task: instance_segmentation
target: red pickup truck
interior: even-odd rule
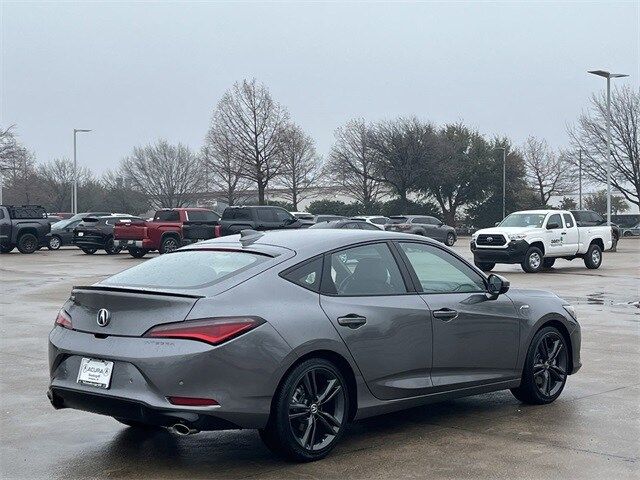
[[[220,236],[219,214],[211,210],[200,208],[174,208],[157,210],[153,219],[149,221],[134,221],[127,223],[117,223],[114,228],[114,239],[117,246],[128,249],[130,255],[136,258],[141,258],[149,252],[157,249],[161,254],[173,251],[183,245],[201,240],[212,238]]]

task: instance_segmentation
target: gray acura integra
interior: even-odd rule
[[[252,231],[199,243],[142,263],[91,286],[76,287],[60,311],[50,336],[49,355],[51,381],[48,395],[54,408],[73,408],[106,415],[132,427],[164,426],[183,436],[203,430],[255,428],[269,448],[294,460],[307,461],[325,457],[343,434],[350,421],[440,400],[509,388],[521,402],[548,404],[561,394],[568,376],[580,368],[580,328],[573,308],[551,292],[509,289],[508,281],[495,274],[487,276],[445,246],[423,237],[382,231],[342,230],[298,230],[261,233]]]

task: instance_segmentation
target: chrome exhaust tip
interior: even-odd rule
[[[182,423],[177,423],[170,427],[169,429],[174,433],[181,436],[185,436],[195,434],[199,432],[200,431]]]

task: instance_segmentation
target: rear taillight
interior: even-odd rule
[[[176,323],[161,325],[154,327],[145,333],[144,337],[185,339],[205,342],[214,345],[218,345],[249,331],[264,323],[264,320],[258,317],[222,317],[216,318],[197,320],[192,320]]]
[[[214,237],[217,238],[221,236],[221,227],[220,225],[216,225],[215,227],[214,225]]]
[[[70,316],[66,311],[62,310],[60,310],[57,316],[55,321],[55,325],[61,326],[61,327],[69,329],[72,329],[72,321]]]

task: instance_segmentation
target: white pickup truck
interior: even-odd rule
[[[482,229],[472,234],[471,245],[475,265],[484,271],[491,271],[497,263],[520,264],[525,272],[532,273],[551,268],[557,258],[571,260],[582,257],[587,268],[596,270],[602,264],[602,252],[612,247],[612,231],[610,226],[598,226],[578,227],[571,212],[562,210],[532,210],[512,213],[493,228]]]

